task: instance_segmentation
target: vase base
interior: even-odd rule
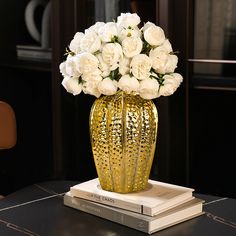
[[[133,186],[119,185],[119,188],[118,186],[108,185],[106,182],[104,185],[104,182],[99,180],[100,184],[98,187],[98,188],[103,190],[106,191],[119,193],[124,194],[128,193],[137,192],[144,190],[146,190],[148,187],[148,181],[145,182],[147,183],[141,183],[137,186],[138,185]]]

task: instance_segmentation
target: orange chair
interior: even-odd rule
[[[16,125],[16,121],[15,114],[13,109],[8,103],[1,101],[0,102],[0,149],[9,149],[15,146],[17,139]]]
[[[1,101],[0,102],[0,149],[9,149],[15,146],[17,140],[16,121],[15,114],[13,109],[8,103]],[[4,197],[0,195],[0,199]]]

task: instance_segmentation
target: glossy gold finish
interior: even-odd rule
[[[93,155],[99,179],[102,189],[115,192],[124,193],[139,191],[146,188],[153,160],[156,145],[156,141],[158,121],[158,117],[156,107],[152,100],[147,100],[143,99],[138,95],[130,95],[121,91],[112,96],[103,96],[97,99],[93,105],[90,116],[90,132]]]

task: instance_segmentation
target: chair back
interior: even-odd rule
[[[15,113],[13,109],[8,103],[1,101],[0,102],[0,149],[9,149],[15,146],[17,140],[17,136],[16,123]]]

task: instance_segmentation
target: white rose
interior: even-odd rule
[[[82,51],[84,51],[88,52],[93,53],[100,50],[101,46],[101,41],[97,34],[93,31],[86,31],[85,35],[84,36],[80,41],[80,47]]]
[[[179,78],[178,76],[174,77],[176,76],[169,75],[165,75],[164,77],[163,75],[164,82],[163,80],[163,85],[160,86],[159,93],[160,96],[169,96],[173,94],[179,86],[180,85]]]
[[[161,51],[159,47],[156,48],[151,50],[149,54],[150,59],[151,59],[153,64],[152,66],[154,70],[158,73],[162,73],[165,68],[166,63],[168,59],[168,55],[169,55],[168,53],[162,50]],[[165,74],[165,71],[164,72]]]
[[[138,26],[140,22],[140,17],[135,13],[131,14],[133,13],[121,13],[121,14],[117,19],[117,23],[118,27],[123,27],[125,28]]]
[[[164,49],[160,47],[158,47],[150,51],[149,56],[152,61],[153,65],[152,65],[154,70],[158,73],[163,74],[170,73],[174,72],[174,71],[177,66],[178,59],[176,55],[172,55],[161,49]]]
[[[81,40],[84,36],[84,33],[80,32],[77,32],[74,36],[73,40],[71,41],[69,46],[70,50],[76,54],[80,52],[81,51],[80,44]]]
[[[95,24],[91,26],[86,30],[85,29],[86,33],[88,31],[93,31],[98,34],[98,33],[100,29],[101,28],[106,24],[103,22],[96,22]]]
[[[59,65],[60,72],[64,77],[68,76],[66,72],[66,62],[65,61],[63,62]]]
[[[149,28],[151,26],[157,26],[153,23],[148,21],[148,22],[145,23],[142,29],[143,31],[144,33],[145,31],[145,30]]]
[[[162,45],[158,46],[154,49],[151,50],[149,54],[150,57],[159,57],[159,55],[157,55],[162,53],[169,54],[172,52],[173,52],[172,46],[171,45],[168,39],[165,39],[165,40]]]
[[[137,55],[142,51],[143,43],[141,39],[139,38],[128,37],[126,38],[122,41],[122,46],[124,55],[129,58],[133,57]]]
[[[71,77],[79,77],[81,74],[80,70],[78,69],[76,65],[77,61],[76,57],[74,56],[72,57],[68,57],[66,61],[65,62],[65,66],[64,71],[65,69],[65,74]]]
[[[100,74],[96,74],[95,73],[91,74],[84,74],[81,76],[84,81],[89,81],[94,82],[92,81],[98,82],[96,81],[100,82],[102,79],[101,75]]]
[[[168,53],[169,53],[173,52],[172,46],[169,41],[170,40],[166,39],[165,40],[161,46],[160,45],[161,50],[163,50],[167,52]]]
[[[169,55],[168,58],[166,65],[165,73],[170,73],[175,72],[173,71],[177,68],[178,58],[176,55]]]
[[[122,75],[129,74],[130,70],[130,64],[131,60],[130,58],[126,58],[125,55],[121,60],[119,64],[119,73]]]
[[[101,71],[101,76],[105,78],[106,77],[110,74],[110,66],[106,63],[104,61],[101,53],[99,54],[97,54],[96,57],[97,57],[99,61],[99,65],[98,66]]]
[[[100,69],[98,68],[94,68],[94,70],[92,71],[87,72],[89,73],[84,73],[83,72],[82,77],[91,76],[98,77],[96,76],[101,76],[102,73]]]
[[[148,78],[148,79],[143,80],[140,82],[140,86],[139,91],[140,97],[144,98],[145,99],[153,99],[159,97],[159,93],[158,92],[159,88],[159,84],[157,80],[155,79]]]
[[[62,82],[63,87],[65,88],[67,92],[74,94],[72,95],[77,95],[81,93],[82,89],[82,85],[78,83],[78,78],[70,77],[65,77]]]
[[[120,41],[123,41],[125,38],[130,37],[135,37],[133,38],[141,37],[141,32],[137,26],[136,27],[130,28],[131,27],[125,28],[124,27],[118,28],[118,37]]]
[[[144,32],[144,38],[146,41],[148,43],[153,46],[157,46],[161,45],[164,41],[165,39],[165,35],[163,29],[158,26],[151,26],[147,28]]]
[[[100,76],[96,76],[98,77],[91,76],[90,79],[87,78],[86,82],[83,83],[83,91],[85,94],[89,94],[98,97],[96,98],[100,97],[101,94],[99,90],[98,89],[98,85],[101,80],[102,82],[102,77]]]
[[[81,72],[83,74],[93,74],[94,70],[95,71],[97,72],[98,66],[99,61],[98,60],[95,56],[90,53],[86,52],[78,54],[75,56],[76,60],[76,66],[77,70]]]
[[[98,84],[98,89],[101,94],[108,95],[114,95],[116,93],[117,89],[117,82],[115,81],[113,81],[108,77],[104,79]]]
[[[105,42],[111,42],[111,41],[113,37],[118,35],[118,31],[116,23],[112,22],[109,22],[104,25],[104,26],[99,29],[98,34],[102,41]]]
[[[118,87],[122,90],[128,93],[134,92],[138,92],[139,88],[139,82],[135,77],[128,75],[123,75],[118,82]]]
[[[130,65],[132,74],[138,79],[141,80],[146,79],[148,78],[150,74],[150,70],[152,66],[152,62],[150,58],[146,55],[144,54],[140,54],[135,56],[134,56],[132,60],[131,61]]]
[[[118,64],[120,60],[123,56],[123,54],[122,49],[120,44],[116,43],[106,43],[102,49],[102,57],[105,63],[109,65],[111,67],[110,69],[111,71],[116,69],[117,67],[118,69]]]
[[[178,73],[173,73],[172,75],[177,82],[178,84],[178,86],[182,83],[183,79],[182,75],[181,75]]]
[[[83,85],[83,91],[85,94],[89,94],[94,96],[98,98],[98,96],[99,98],[101,94],[99,90],[98,89],[98,83],[93,83],[95,82],[87,81],[89,82],[85,82]]]

